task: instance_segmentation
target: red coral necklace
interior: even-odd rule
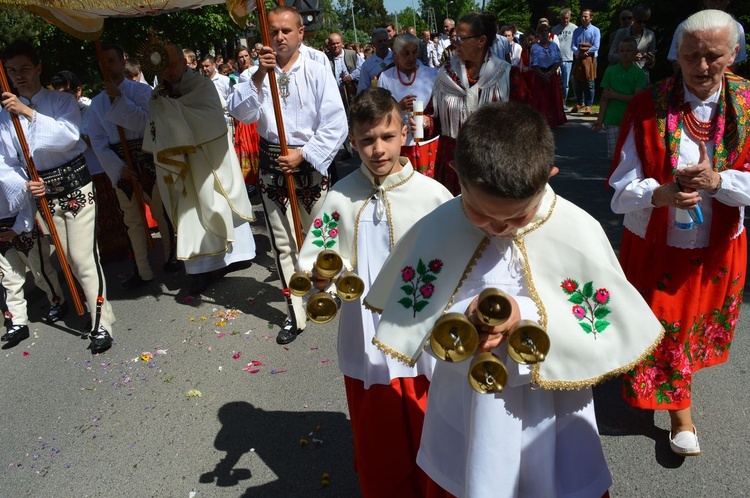
[[[410,86],[415,82],[417,74],[418,66],[416,66],[414,70],[410,79],[411,80],[404,81],[401,76],[401,72],[397,67],[397,75],[399,80],[402,85],[406,86]]]
[[[686,129],[693,137],[702,142],[706,142],[710,140],[714,133],[716,125],[716,118],[718,114],[714,116],[714,118],[708,121],[699,120],[695,115],[689,104],[687,104],[683,110],[683,122]]]

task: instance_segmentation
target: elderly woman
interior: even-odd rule
[[[410,126],[406,143],[401,150],[401,155],[409,158],[415,170],[430,177],[434,177],[434,169],[437,152],[437,137],[418,143],[414,141],[409,118],[413,113],[413,104],[415,100],[425,104],[429,102],[438,69],[425,66],[418,60],[419,40],[415,35],[406,33],[395,36],[393,40],[393,57],[395,66],[382,72],[378,80],[378,86],[389,90],[394,98],[398,101],[404,114],[404,123]]]
[[[441,67],[436,79],[431,102],[425,112],[425,136],[440,135],[437,159],[435,167],[435,179],[439,181],[455,195],[460,192],[457,175],[449,165],[453,159],[458,131],[470,114],[485,103],[496,101],[509,101],[509,84],[510,64],[493,56],[489,49],[495,41],[497,28],[495,18],[492,14],[472,12],[463,16],[455,27],[454,43],[456,47],[456,54]]]
[[[750,111],[750,82],[725,71],[733,62],[738,49],[738,34],[733,18],[719,10],[703,10],[685,20],[678,43],[678,60],[681,72],[634,97],[625,116],[615,157],[620,159],[608,181],[615,191],[611,204],[615,213],[623,213],[625,226],[620,257],[627,277],[641,292],[664,327],[665,335],[657,350],[625,375],[623,394],[627,402],[642,409],[669,409],[671,423],[670,446],[673,452],[685,456],[701,453],[691,411],[693,375],[697,370],[727,361],[742,298],[746,268],[746,241],[743,223],[743,206],[750,205],[750,180],[748,126],[746,117]]]
[[[649,69],[653,66],[655,61],[656,41],[654,32],[644,27],[651,17],[651,10],[648,6],[639,5],[633,11],[633,24],[628,27],[618,30],[611,45],[608,56],[609,64],[612,65],[619,63],[618,49],[621,42],[628,37],[633,37],[637,45],[637,52],[634,64],[641,68],[648,74]]]
[[[562,96],[560,91],[561,85],[558,70],[562,61],[561,53],[557,44],[550,40],[549,31],[549,25],[541,22],[537,27],[536,31],[538,42],[531,46],[530,60],[533,76],[532,80],[530,105],[544,116],[549,126],[554,127],[565,124],[567,120],[562,107]]]
[[[256,192],[258,179],[259,163],[259,136],[257,132],[257,123],[246,124],[234,118],[234,145],[240,164],[245,183],[249,196],[251,196]],[[246,71],[254,65],[253,58],[249,49],[245,46],[240,45],[235,50],[234,54],[238,67],[238,72],[241,76],[239,81],[242,81],[243,73],[245,73],[244,77],[248,77]]]

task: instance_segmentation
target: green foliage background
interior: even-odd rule
[[[320,28],[308,34],[308,44],[321,47],[330,32],[340,32],[346,42],[355,41],[354,23],[359,43],[368,43],[371,31],[387,22],[404,27],[416,24],[418,31],[427,28],[428,8],[434,12],[438,30],[442,30],[442,22],[446,14],[457,20],[464,14],[483,7],[497,16],[501,24],[517,24],[522,32],[535,25],[539,17],[547,17],[553,25],[557,22],[559,11],[566,7],[573,9],[575,23],[584,4],[594,10],[594,23],[603,33],[600,69],[606,68],[606,54],[609,47],[609,34],[617,28],[619,11],[641,3],[650,6],[653,12],[648,27],[657,33],[657,65],[652,72],[653,80],[671,74],[672,69],[666,58],[673,33],[678,23],[690,14],[702,8],[702,0],[686,0],[679,2],[667,2],[660,0],[591,0],[584,2],[575,0],[415,0],[416,12],[412,11],[411,2],[404,1],[402,11],[387,13],[382,0],[321,0]],[[231,21],[223,4],[151,17],[106,20],[102,41],[119,43],[129,54],[136,54],[140,43],[148,39],[152,29],[161,38],[204,53],[211,51],[229,56],[237,39],[255,35],[251,28],[243,30]],[[40,50],[43,67],[43,81],[47,81],[57,71],[68,69],[79,75],[89,93],[97,91],[101,84],[93,43],[75,39],[37,17],[16,8],[0,8],[0,46],[20,37],[30,39]],[[728,9],[746,28],[750,26],[750,1],[735,0]],[[750,63],[740,65],[739,73],[748,77]],[[250,24],[256,24],[251,16]]]

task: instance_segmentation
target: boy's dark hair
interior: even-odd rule
[[[207,60],[212,64],[216,63],[215,62],[215,57],[209,54],[208,54],[201,56],[200,61],[201,63]]]
[[[19,39],[12,42],[8,45],[6,47],[2,54],[2,60],[7,61],[18,56],[25,56],[30,59],[33,65],[36,66],[40,63],[39,57],[33,46],[26,40]]]
[[[136,59],[132,59],[128,58],[126,61],[124,72],[125,76],[129,78],[133,78],[137,76],[141,73],[141,69],[140,64]]]
[[[462,184],[481,188],[485,193],[499,198],[519,200],[527,199],[541,192],[547,183],[555,159],[555,146],[552,132],[541,114],[527,105],[514,102],[505,103],[496,102],[485,105],[472,114],[462,126],[458,135],[455,153],[456,170]]]
[[[79,78],[72,71],[64,70],[55,74],[50,80],[50,85],[56,90],[63,89],[66,91],[74,91],[82,86]]]
[[[356,96],[350,108],[350,131],[352,131],[355,124],[377,123],[384,119],[389,124],[391,119],[396,119],[400,121],[402,115],[400,106],[388,90],[378,87],[370,87],[365,90]]]
[[[624,43],[629,43],[631,44],[637,49],[638,42],[637,41],[634,37],[630,36],[627,36],[621,40],[620,45]]]

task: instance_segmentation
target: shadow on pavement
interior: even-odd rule
[[[310,496],[318,490],[332,496],[357,496],[358,486],[354,472],[341,470],[341,455],[351,455],[353,450],[350,424],[343,413],[327,412],[299,412],[265,411],[243,401],[226,403],[219,410],[217,415],[222,425],[214,442],[214,448],[227,454],[212,469],[202,474],[198,479],[201,484],[213,484],[219,487],[248,486],[242,497],[273,497]],[[277,477],[275,481],[253,487],[253,474],[250,468],[235,468],[244,454],[253,452]],[[330,474],[330,489],[323,489],[322,478],[324,473]],[[210,490],[202,486],[205,493],[210,496]],[[258,476],[258,480],[267,480],[267,476]],[[343,465],[350,465],[348,458]]]

